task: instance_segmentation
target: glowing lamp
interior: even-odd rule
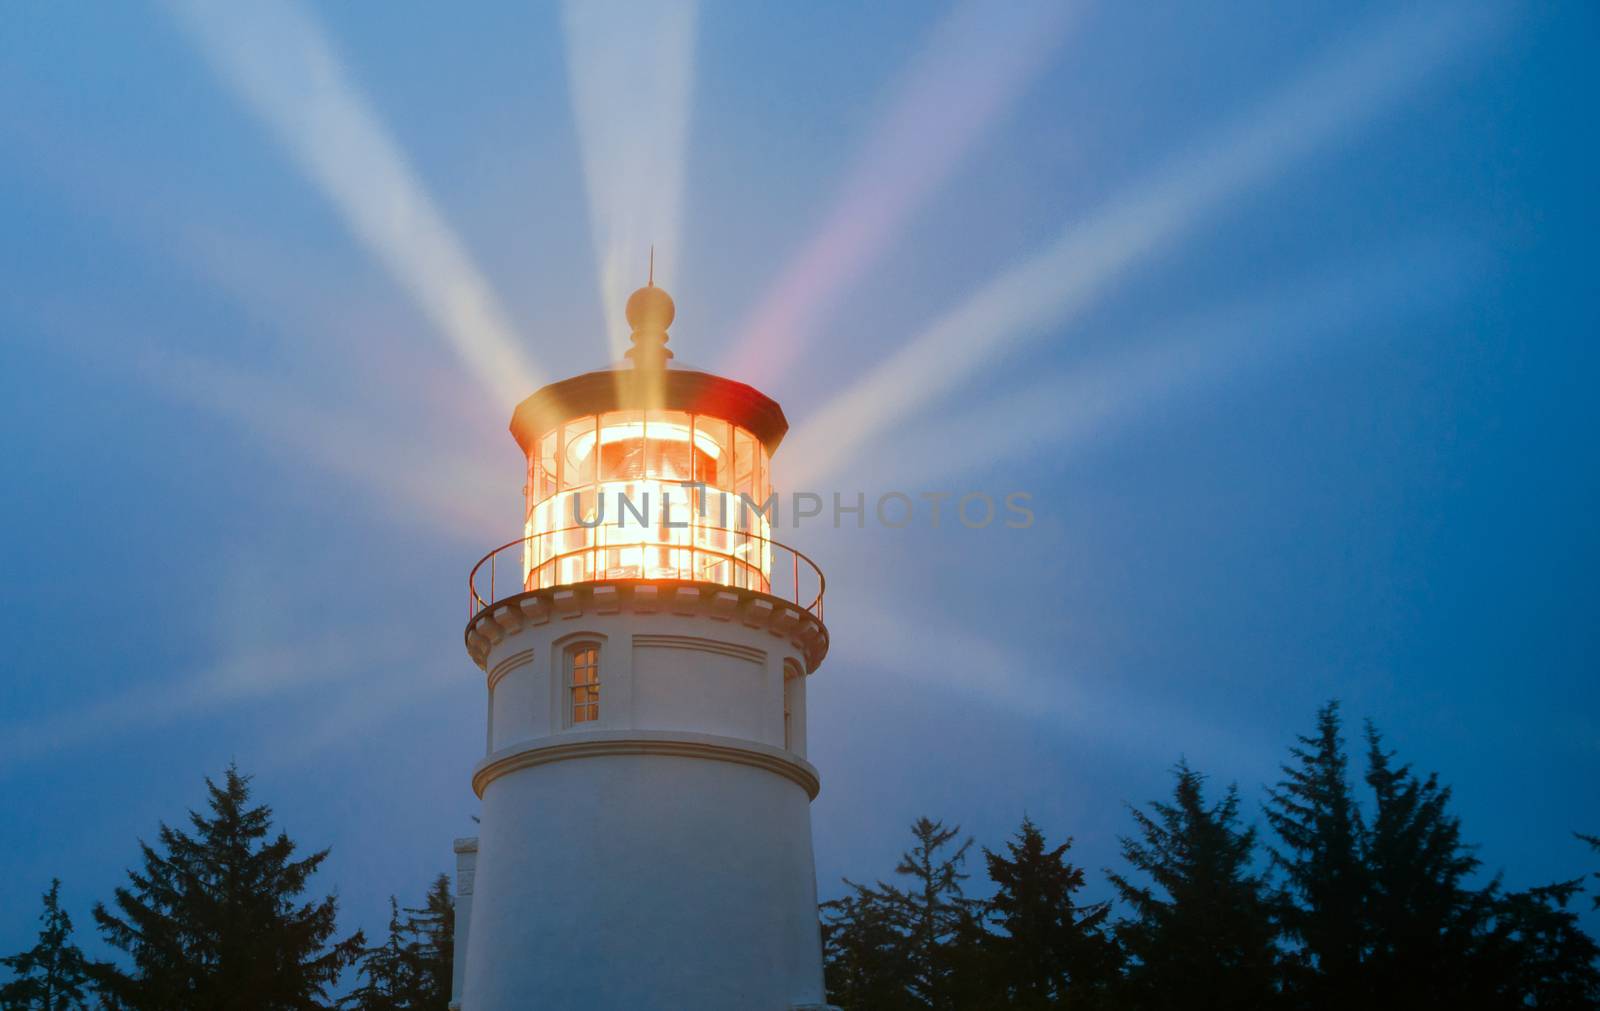
[[[651,283],[635,291],[625,306],[633,344],[624,362],[547,385],[518,404],[509,427],[526,457],[523,537],[487,555],[472,575],[471,613],[505,596],[561,586],[619,580],[672,580],[714,584],[775,595],[821,615],[822,575],[808,559],[772,540],[771,457],[789,427],[779,404],[746,384],[674,363],[666,342],[676,309],[669,293]]]

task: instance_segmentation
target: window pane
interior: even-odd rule
[[[737,494],[754,495],[753,481],[754,477],[755,441],[748,433],[741,429],[734,429],[734,489]]]
[[[763,536],[770,536],[770,521],[765,513],[756,512],[765,505],[770,492],[768,477],[768,459],[765,449],[758,441],[754,446],[754,468],[752,478],[753,489],[751,496],[756,505],[750,512],[748,527],[754,532]]]
[[[772,488],[770,470],[770,459],[765,447],[758,443],[756,449],[758,473],[757,478],[757,485],[759,500],[765,502],[766,498],[771,494]]]
[[[540,439],[538,451],[538,464],[539,480],[537,496],[541,501],[555,492],[557,487],[557,445],[559,434],[557,430],[551,430]]]
[[[592,647],[585,647],[574,650],[570,655],[569,664],[571,676],[571,682],[576,685],[595,681],[597,673],[597,650]]]
[[[568,422],[563,428],[562,469],[561,484],[564,490],[595,482],[595,418],[591,416]]]
[[[566,661],[568,666],[570,719],[573,724],[598,720],[600,693],[598,678],[598,648],[592,645],[574,647],[568,651]]]
[[[711,486],[728,488],[731,475],[727,463],[731,456],[731,427],[728,422],[705,415],[696,415],[694,422],[695,428],[694,479]]]
[[[604,414],[601,419],[600,480],[631,480],[643,477],[645,460],[644,415],[642,411],[621,411]]]
[[[531,533],[535,508],[540,498],[539,494],[540,486],[538,458],[536,452],[528,461],[527,481],[524,489],[525,497],[525,534]]]
[[[682,411],[650,411],[647,422],[647,437],[650,443],[650,471],[652,476],[671,481],[687,481],[692,479],[690,415]]]

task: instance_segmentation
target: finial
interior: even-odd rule
[[[665,347],[668,339],[667,330],[675,316],[675,306],[669,294],[663,289],[655,286],[653,280],[654,249],[652,244],[646,286],[637,289],[626,302],[625,315],[632,330],[631,339],[634,345],[626,354],[636,367],[662,367],[674,354]]]

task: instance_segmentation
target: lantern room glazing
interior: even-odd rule
[[[635,409],[580,415],[548,428],[533,440],[526,473],[523,583],[526,590],[587,581],[618,579],[684,579],[768,591],[771,585],[772,551],[769,515],[762,510],[771,497],[768,449],[752,432],[715,415],[689,411]]]

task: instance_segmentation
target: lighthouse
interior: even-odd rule
[[[471,572],[465,642],[486,689],[486,754],[472,771],[471,786],[482,802],[479,837],[458,842],[457,1005],[467,1011],[578,1009],[777,1011],[825,1006],[809,805],[819,791],[819,773],[806,759],[806,683],[827,652],[822,573],[806,556],[772,539],[776,512],[769,466],[788,425],[778,404],[749,385],[677,364],[667,344],[675,304],[652,280],[626,303],[633,344],[625,361],[540,388],[515,408],[509,429],[527,459],[523,535],[487,554]]]

